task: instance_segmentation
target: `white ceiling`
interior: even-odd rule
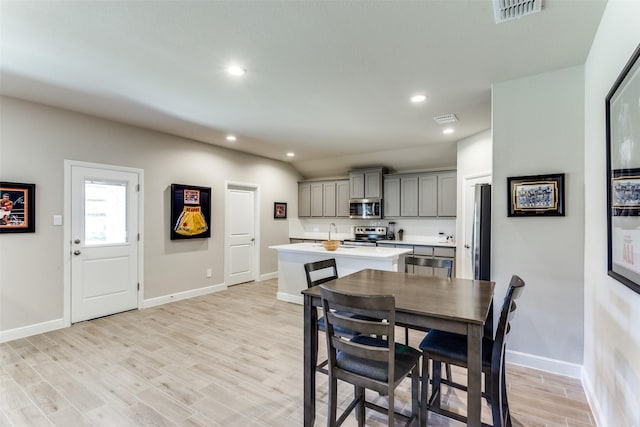
[[[344,175],[352,167],[382,165],[398,171],[433,169],[455,166],[455,141],[491,127],[490,84],[584,63],[606,3],[602,0],[545,0],[542,12],[496,26],[491,0],[358,1],[156,1],[80,1],[1,1],[0,6],[0,90],[2,94],[78,111],[292,163],[307,178]],[[432,116],[455,112],[459,119],[453,135],[444,135]],[[243,79],[233,78],[223,71],[233,61],[243,64],[249,72]],[[423,105],[412,105],[408,97],[420,91],[429,97]],[[224,140],[228,132],[239,138],[234,144]],[[297,153],[293,161],[284,156],[288,150]]]

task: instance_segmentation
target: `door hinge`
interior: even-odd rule
[[[137,289],[139,292],[140,288],[140,283],[137,283]]]
[[[137,184],[136,188],[139,193],[140,190],[140,184]]]
[[[137,240],[140,241],[140,233],[138,233],[137,236]]]

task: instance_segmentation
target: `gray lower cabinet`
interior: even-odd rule
[[[451,260],[453,263],[452,277],[455,277],[455,248],[442,247],[438,246],[416,245],[386,242],[378,242],[376,246],[383,247],[394,247],[411,248],[413,251],[406,256],[446,259]],[[408,265],[406,269],[408,273],[420,275],[427,275],[446,276],[446,272],[439,269],[412,265]]]
[[[349,180],[343,180],[303,182],[298,184],[298,217],[349,217]]]

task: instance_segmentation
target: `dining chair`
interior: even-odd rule
[[[430,258],[410,256],[405,256],[405,273],[409,273],[409,266],[428,267],[432,269],[430,274],[435,276],[438,271],[442,271],[445,277],[450,279],[452,277],[453,261],[449,259]],[[409,345],[409,328],[405,327],[404,330],[405,340],[405,344]],[[430,330],[426,328],[412,327],[412,329],[418,330],[423,332],[427,332]]]
[[[507,339],[511,329],[510,324],[516,309],[516,301],[523,291],[525,283],[519,276],[513,275],[506,295],[504,300],[496,333],[493,339],[485,337],[482,344],[482,371],[485,375],[486,391],[483,395],[491,405],[493,423],[494,427],[512,426],[508,404],[506,388],[505,354]],[[467,368],[467,336],[436,330],[431,330],[419,345],[423,353],[421,395],[421,426],[425,427],[429,410],[466,423],[466,417],[446,410],[440,407],[441,393],[441,387],[443,383],[466,391],[466,386],[441,379],[441,363],[447,363]],[[427,389],[429,382],[429,360],[432,361],[433,371],[432,392],[427,402]]]
[[[339,292],[322,285],[320,289],[326,322],[326,334],[328,358],[329,391],[328,396],[328,427],[339,427],[355,408],[359,427],[365,426],[365,407],[387,414],[389,427],[394,426],[396,417],[405,421],[407,425],[417,424],[420,413],[418,400],[419,380],[419,359],[421,354],[418,350],[395,342],[395,299],[393,295],[358,295]],[[395,412],[395,389],[409,374],[411,378],[412,411],[409,415]],[[355,386],[354,398],[341,415],[337,419],[337,380],[345,381]],[[366,400],[365,389],[377,391],[381,396],[388,396],[388,404],[386,408]],[[336,333],[336,327],[355,331],[359,334],[349,339]],[[363,319],[352,315],[363,316]]]
[[[304,264],[304,268],[306,276],[307,284],[308,288],[322,284],[338,278],[336,260],[333,258],[323,260]],[[350,338],[358,334],[356,332],[343,328],[336,328],[336,332],[345,337]],[[316,370],[326,374],[329,373],[325,367],[329,361],[325,360],[316,364]],[[319,331],[326,331],[325,319],[324,316],[319,318],[317,323]]]

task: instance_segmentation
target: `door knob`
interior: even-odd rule
[[[74,242],[75,244],[79,244],[81,242],[80,239],[75,239]]]
[[[464,246],[467,250],[468,248],[469,250],[470,246],[469,244],[465,244]]]
[[[81,251],[77,250],[75,252],[74,250],[74,255],[76,255],[76,256],[81,254]]]

